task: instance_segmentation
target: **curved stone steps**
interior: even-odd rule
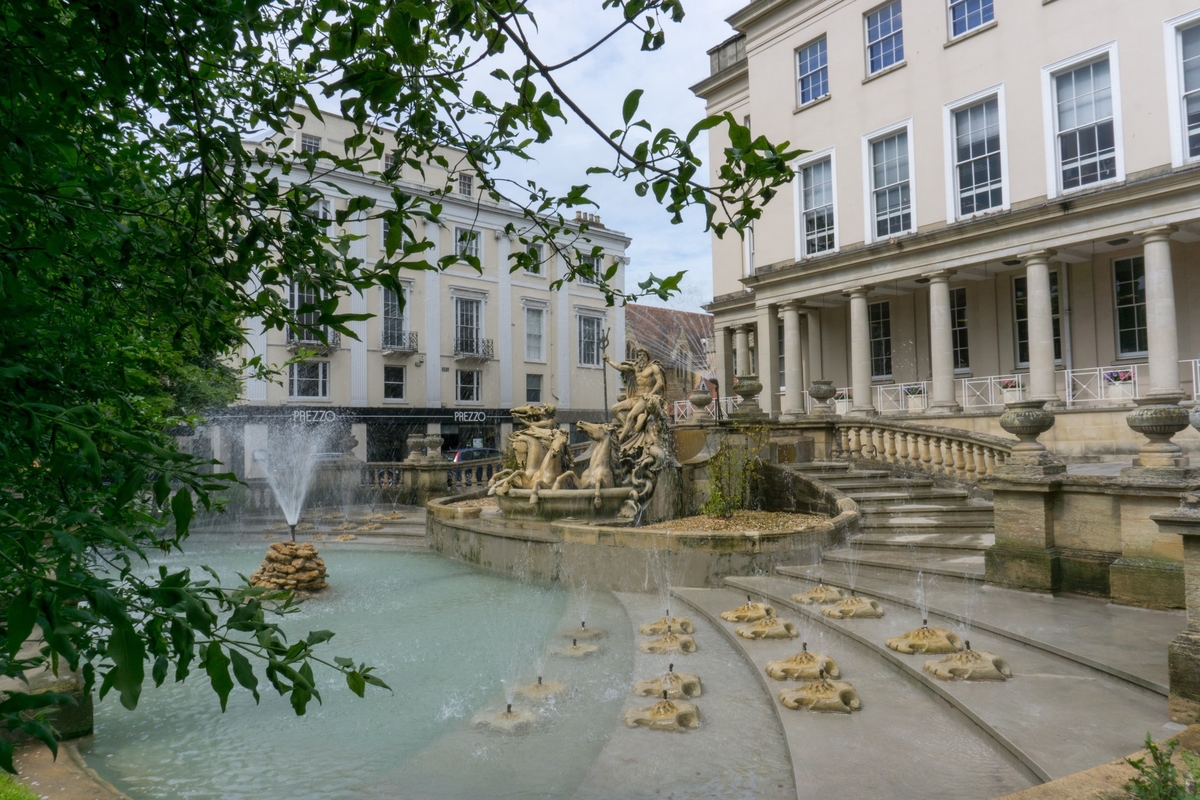
[[[875,656],[953,705],[1043,780],[1055,779],[1115,759],[1135,750],[1149,732],[1157,739],[1166,734],[1167,712],[1161,696],[1052,653],[977,628],[968,635],[973,649],[991,652],[1009,661],[1015,677],[1004,683],[974,683],[936,680],[921,669],[930,656],[901,654],[886,647],[884,640],[921,626],[921,616],[914,608],[885,604],[886,615],[879,619],[834,620],[790,600],[798,582],[784,577],[726,578],[727,586],[764,597],[775,604],[785,618],[804,614],[871,649]],[[954,630],[954,620],[930,613],[929,624]]]
[[[835,630],[816,627],[823,634],[809,645],[834,658],[842,671],[842,679],[855,684],[864,708],[850,716],[788,710],[778,702],[779,690],[797,685],[768,678],[764,672],[766,661],[791,657],[799,648],[799,641],[748,641],[734,635],[735,625],[720,619],[719,613],[742,604],[746,595],[725,589],[676,589],[673,593],[719,629],[756,670],[762,689],[768,692],[787,739],[799,790],[803,797],[844,798],[943,797],[967,800],[997,797],[1038,784],[1039,778],[955,709],[942,702],[875,656],[870,649]]]
[[[919,552],[944,554],[961,553],[965,551],[985,551],[994,544],[995,534],[971,532],[955,533],[939,531],[935,533],[897,532],[859,534],[851,538],[851,542],[855,549],[862,552],[908,552],[912,550]]]
[[[1168,693],[1167,644],[1187,623],[1183,612],[1158,611],[1114,605],[1103,601],[1077,597],[1050,597],[934,578],[926,583],[924,590],[931,612],[958,621],[964,608],[972,608],[972,626],[1059,655],[1157,693],[1165,697]],[[857,575],[856,591],[863,595],[915,607],[916,580],[897,581],[891,573],[863,567]],[[779,567],[778,573],[809,584],[811,567]],[[848,589],[846,580],[834,570],[825,569],[822,580],[828,584]],[[976,599],[969,604],[963,595],[975,591]]]
[[[847,548],[838,548],[825,551],[822,555],[823,560],[836,565],[857,563],[859,568],[867,566],[893,571],[897,580],[911,580],[918,570],[928,574],[964,579],[969,578],[982,580],[984,576],[984,556],[980,551],[968,550],[956,551],[940,554],[929,552],[910,553],[905,549],[898,552],[851,550]],[[840,566],[827,569],[831,574],[838,574],[841,570]]]

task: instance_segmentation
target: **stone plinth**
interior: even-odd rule
[[[1054,543],[1054,501],[1059,485],[1056,481],[1042,477],[1020,479],[1015,476],[1009,479],[997,477],[985,483],[993,491],[995,543],[985,554],[985,573],[987,583],[1007,588],[1046,593],[1058,591],[1061,586],[1061,571],[1060,554]]]
[[[448,464],[440,454],[437,461],[425,461],[406,465],[401,478],[408,503],[415,505],[421,505],[431,499],[443,496],[449,493],[447,474],[448,474]]]
[[[299,593],[315,593],[327,588],[325,565],[314,546],[308,543],[297,543],[288,541],[272,543],[262,564],[250,578],[251,585],[276,590],[287,590]]]
[[[1169,713],[1172,722],[1190,724],[1200,722],[1200,494],[1185,494],[1179,510],[1150,516],[1163,533],[1180,535],[1183,539],[1184,559],[1184,586],[1186,602],[1187,626],[1171,643],[1168,649],[1169,687]]]

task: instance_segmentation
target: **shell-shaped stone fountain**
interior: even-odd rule
[[[644,653],[659,654],[679,653],[684,654],[696,652],[697,646],[692,635],[679,634],[668,628],[667,633],[660,637],[639,642],[639,650]]]
[[[539,717],[536,712],[526,709],[513,709],[510,704],[505,711],[490,711],[482,712],[473,718],[473,725],[478,728],[494,732],[508,734],[519,734],[527,732],[537,723]]]
[[[588,644],[580,644],[577,639],[572,639],[572,645],[554,649],[550,652],[557,656],[572,658],[584,658],[596,654],[600,648],[596,645]]]
[[[886,645],[893,650],[906,654],[944,654],[960,652],[963,648],[963,641],[958,635],[944,629],[925,625],[919,628],[908,632],[898,637],[889,638],[885,640]]]
[[[786,707],[792,709],[806,709],[819,712],[848,714],[861,709],[861,702],[856,690],[850,683],[821,677],[793,689],[784,689],[779,694],[779,701]]]
[[[585,641],[593,640],[602,638],[608,635],[607,629],[591,627],[587,627],[585,623],[581,623],[581,628],[563,631],[562,634],[565,638],[570,638]]]
[[[697,676],[685,673],[675,673],[671,664],[667,672],[657,678],[637,682],[634,687],[634,693],[639,696],[664,696],[671,699],[690,698],[700,697],[702,693],[701,679]]]
[[[754,622],[777,615],[775,609],[768,604],[752,602],[748,595],[747,603],[732,610],[720,613],[721,618],[729,622],[741,623]]]
[[[561,694],[567,690],[566,684],[562,682],[553,680],[545,681],[540,675],[536,682],[518,687],[515,691],[516,696],[537,702],[543,701]]]
[[[795,624],[781,619],[777,617],[771,616],[750,624],[739,626],[735,629],[735,633],[741,638],[753,640],[776,639],[785,639],[796,638],[798,634]]]
[[[792,600],[799,603],[807,605],[812,604],[824,604],[833,602],[844,597],[838,588],[822,584],[819,584],[810,590],[792,595]]]
[[[924,670],[935,677],[942,680],[981,681],[1005,681],[1013,676],[1011,669],[1005,660],[989,652],[970,650],[968,641],[966,650],[948,655],[940,659],[932,659],[924,663]]]
[[[688,634],[694,633],[694,627],[690,619],[671,616],[665,616],[659,620],[641,625],[639,629],[639,634],[650,636],[658,636],[664,634],[669,629]]]
[[[883,606],[877,601],[856,596],[849,596],[830,605],[821,606],[821,614],[837,619],[856,618],[876,618],[884,616]]]
[[[823,674],[832,678],[840,678],[840,669],[833,659],[825,655],[808,651],[806,643],[803,650],[790,658],[782,660],[768,661],[765,672],[768,676],[777,680],[816,680]]]
[[[665,698],[648,707],[629,709],[624,716],[624,723],[629,727],[646,727],[652,730],[675,732],[683,732],[700,727],[699,711],[695,705],[684,700],[670,700]]]

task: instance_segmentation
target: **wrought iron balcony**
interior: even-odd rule
[[[489,339],[475,338],[456,338],[454,346],[454,357],[463,359],[493,360],[494,354],[493,341]]]
[[[389,330],[385,328],[382,335],[381,348],[385,355],[392,353],[404,354],[415,353],[418,349],[418,335],[415,331],[399,330]]]
[[[326,340],[322,342],[315,329],[305,329],[299,330],[289,327],[286,332],[286,341],[288,349],[294,351],[302,348],[322,352],[329,352],[340,348],[340,334],[324,328],[320,331],[325,334]]]

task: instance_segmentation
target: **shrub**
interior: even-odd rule
[[[1178,770],[1172,762],[1172,757],[1178,746],[1178,742],[1170,741],[1161,750],[1147,734],[1146,747],[1150,760],[1149,765],[1146,758],[1125,759],[1139,774],[1126,785],[1127,797],[1137,800],[1186,800],[1199,797],[1196,793],[1195,775],[1200,772],[1200,760],[1188,752],[1182,754],[1187,769],[1181,779]]]

